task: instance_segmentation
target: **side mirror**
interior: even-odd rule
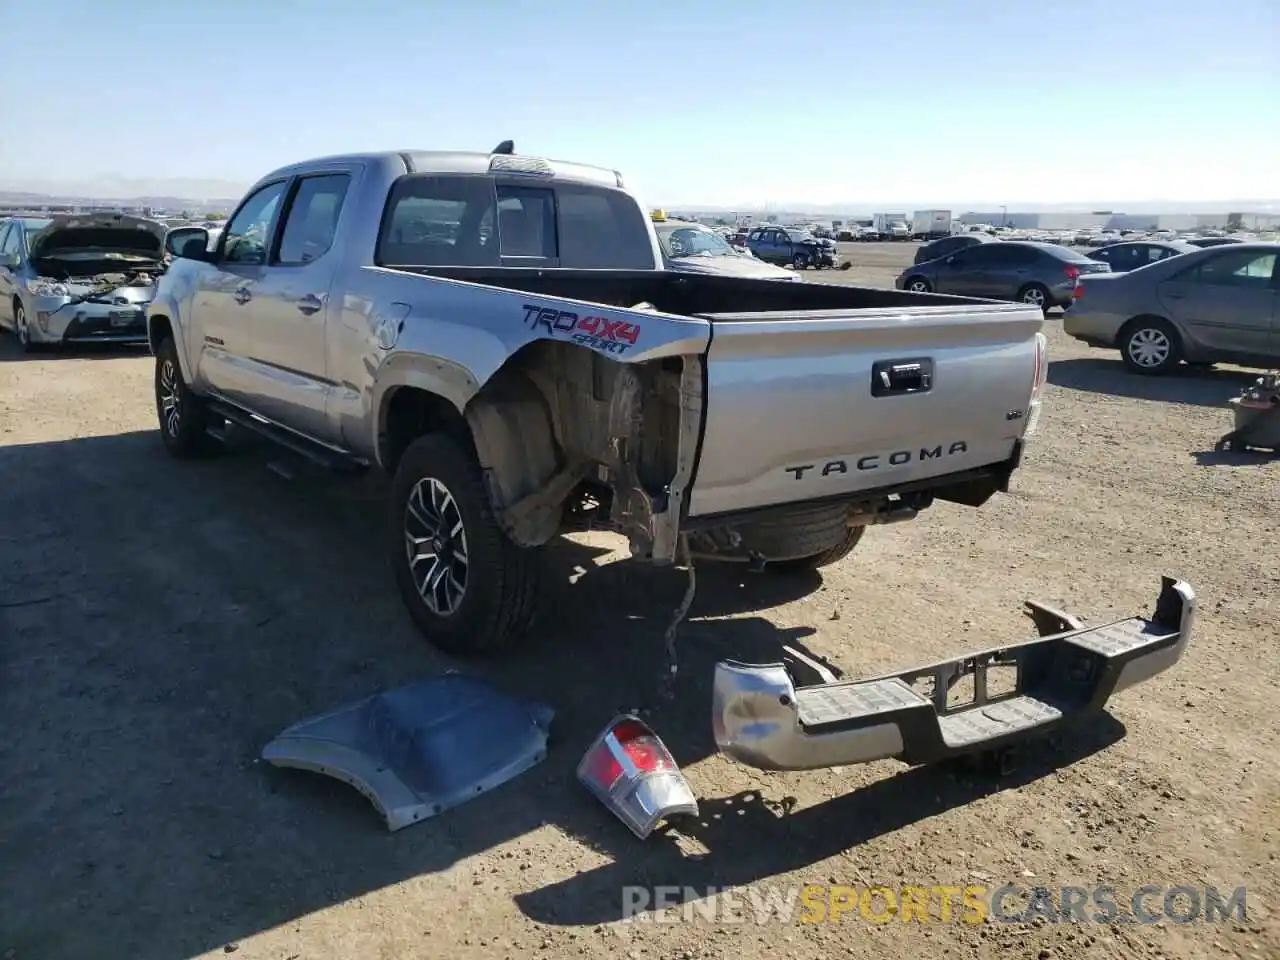
[[[0,254],[0,267],[11,269],[16,269],[20,264],[20,257],[18,253],[10,252],[12,253],[4,253]]]
[[[185,227],[170,230],[165,239],[165,249],[171,255],[188,259],[207,259],[203,254],[207,251],[210,235],[206,229],[199,227]],[[192,253],[198,249],[199,253]]]

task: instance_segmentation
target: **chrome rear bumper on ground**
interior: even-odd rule
[[[1164,577],[1154,614],[1088,628],[1067,614],[1030,602],[1027,609],[1041,635],[1039,639],[971,654],[956,659],[866,680],[838,680],[797,687],[785,664],[749,665],[726,660],[716,665],[713,689],[713,730],[719,750],[744,764],[770,770],[807,770],[896,758],[913,765],[1001,747],[1060,725],[1077,715],[1103,708],[1113,694],[1159,674],[1181,659],[1192,629],[1196,602],[1193,589],[1184,582]],[[973,694],[965,703],[949,707],[949,693],[964,678],[971,678]],[[1015,678],[1009,689],[988,693],[996,669]]]

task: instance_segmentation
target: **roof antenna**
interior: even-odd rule
[[[512,155],[514,152],[514,145],[513,140],[503,140],[492,152],[495,154]]]

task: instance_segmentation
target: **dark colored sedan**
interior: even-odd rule
[[[895,281],[896,288],[919,292],[933,292],[993,299],[1018,301],[1039,306],[1043,309],[1070,304],[1077,279],[1084,274],[1110,272],[1109,266],[1072,249],[1052,244],[1026,241],[998,241],[979,244],[945,257],[909,267]]]
[[[1092,259],[1107,263],[1113,272],[1128,272],[1171,257],[1194,251],[1198,248],[1190,244],[1177,241],[1127,241],[1113,244],[1091,251],[1089,255]]]
[[[990,236],[980,233],[968,233],[941,238],[923,245],[916,251],[913,263],[919,264],[950,255],[972,246],[989,242],[996,242]]]

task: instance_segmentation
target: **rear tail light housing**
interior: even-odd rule
[[[1072,265],[1067,265],[1065,268],[1067,279],[1074,281],[1078,280],[1082,272],[1080,267]]]
[[[1037,429],[1041,410],[1042,394],[1048,371],[1047,338],[1042,332],[1036,332],[1034,339],[1034,367],[1029,408],[1023,435],[1024,439],[1031,436]]]
[[[678,815],[696,816],[698,812],[696,798],[671,754],[656,733],[635,715],[625,714],[617,717],[601,732],[584,755],[577,768],[577,778],[640,839],[646,838],[658,823]]]

